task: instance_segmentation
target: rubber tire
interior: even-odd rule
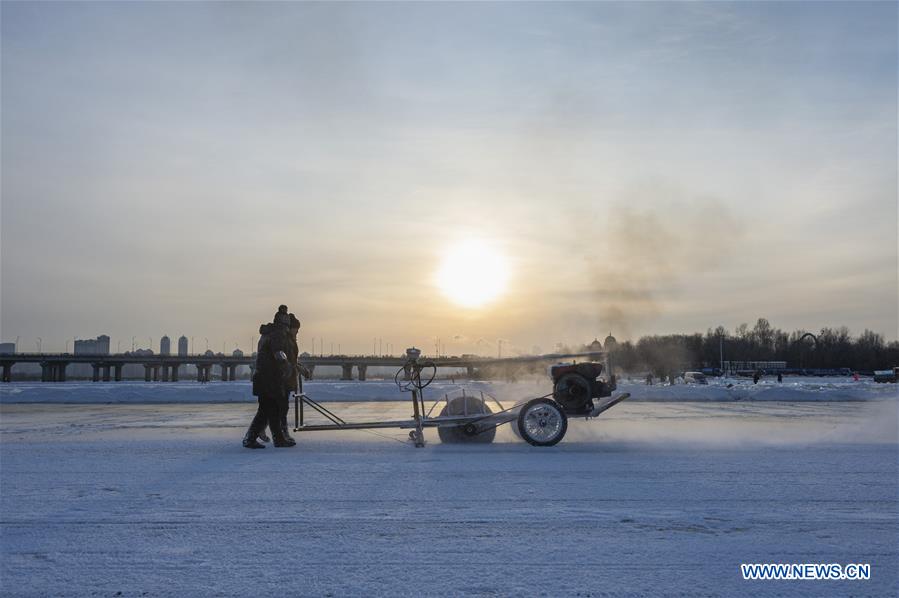
[[[468,435],[464,430],[464,426],[441,426],[437,428],[438,435],[442,443],[449,444],[488,444],[494,441],[496,434],[496,427],[491,425],[483,431],[475,435]],[[468,413],[477,413],[482,412],[486,415],[492,413],[489,407],[479,398],[475,396],[466,396],[453,398],[440,412],[439,416],[456,415],[462,415],[465,411],[465,402],[468,402],[467,409]]]
[[[517,423],[519,435],[527,442],[533,446],[544,447],[553,446],[562,440],[567,432],[568,422],[567,416],[563,408],[559,403],[552,399],[546,398],[532,399],[522,407],[519,413]],[[529,436],[524,425],[525,415],[529,409],[538,404],[546,404],[557,410],[561,418],[561,429],[557,436],[547,441],[540,441]]]

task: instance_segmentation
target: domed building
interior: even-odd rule
[[[588,352],[602,352],[603,348],[603,344],[596,338],[589,344],[588,344],[586,348]]]
[[[617,347],[617,341],[614,336],[610,333],[606,338],[604,344],[607,351],[614,351]]]

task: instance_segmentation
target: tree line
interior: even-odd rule
[[[722,350],[724,361],[785,361],[790,368],[849,368],[855,371],[870,371],[890,368],[899,364],[899,341],[886,342],[882,335],[867,329],[858,336],[853,336],[847,327],[825,328],[811,334],[805,330],[786,331],[772,327],[767,319],[761,317],[751,329],[745,322],[731,332],[721,326],[704,333],[644,336],[635,342],[627,341],[618,343],[614,351],[614,364],[626,372],[650,371],[659,376],[666,375],[670,372],[707,367],[719,367]]]

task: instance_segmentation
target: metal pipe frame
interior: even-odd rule
[[[467,415],[427,417],[419,412],[416,418],[414,414],[412,419],[365,422],[347,422],[326,408],[303,393],[297,393],[295,397],[295,432],[311,431],[394,428],[405,429],[434,428],[444,426],[454,426],[475,423],[487,422],[498,426],[516,419],[522,403],[497,413],[489,414],[482,413]],[[308,405],[332,423],[328,424],[306,424],[303,411],[303,405]],[[418,407],[418,397],[413,397],[413,407]]]

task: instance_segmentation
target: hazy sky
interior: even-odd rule
[[[450,353],[495,353],[498,338],[514,351],[584,342],[612,331],[619,338],[753,323],[760,315],[787,329],[844,324],[897,337],[897,3],[575,3],[571,4],[33,3],[2,2],[2,338],[30,351],[41,336],[44,350],[63,349],[66,338],[111,334],[113,347],[157,343],[161,334],[194,336],[196,348],[248,348],[257,328],[284,301],[302,319],[304,349],[314,336],[347,352],[371,350],[374,336],[399,348],[414,343],[431,351],[438,335]],[[463,239],[479,239],[503,256],[509,266],[506,292],[484,308],[460,308],[434,285],[441,258]]]

